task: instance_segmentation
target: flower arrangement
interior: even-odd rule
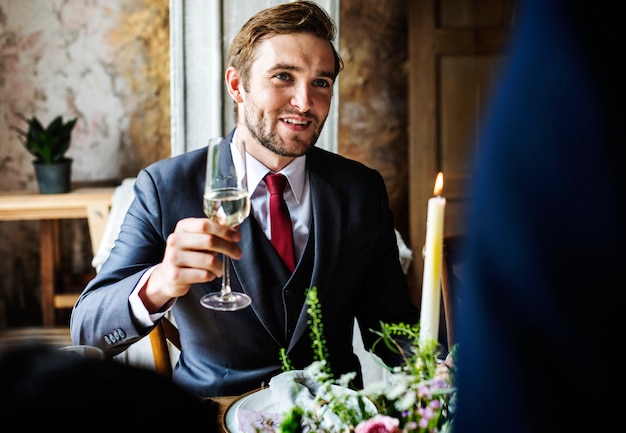
[[[437,359],[439,353],[436,341],[419,342],[419,325],[393,324],[381,323],[381,331],[373,331],[378,337],[376,344],[384,344],[401,355],[405,363],[389,369],[390,373],[386,380],[372,384],[361,390],[351,389],[349,385],[357,373],[350,373],[336,379],[332,377],[327,360],[321,312],[315,286],[308,292],[307,299],[315,361],[301,372],[301,376],[293,376],[313,382],[313,404],[295,404],[283,417],[278,431],[282,433],[303,433],[310,432],[333,433],[443,433],[452,431],[456,397],[454,382],[456,346],[444,362]],[[290,371],[291,364],[282,350],[283,370]],[[403,349],[400,341],[410,341],[410,349]]]

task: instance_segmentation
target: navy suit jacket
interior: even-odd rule
[[[260,387],[281,371],[280,348],[284,348],[296,368],[303,368],[313,361],[304,295],[305,289],[316,286],[322,308],[323,322],[331,366],[336,374],[353,371],[360,373],[360,366],[352,348],[354,318],[359,321],[366,347],[371,345],[375,337],[368,329],[379,328],[379,321],[415,323],[418,319],[418,310],[410,301],[406,279],[400,265],[392,215],[384,182],[379,173],[359,163],[313,146],[307,154],[307,167],[310,179],[312,217],[310,234],[306,251],[293,276],[289,274],[251,215],[241,226],[243,257],[237,261],[233,260],[231,274],[233,290],[246,292],[252,299],[252,306],[236,312],[216,312],[200,306],[200,298],[206,293],[219,290],[221,279],[192,286],[187,295],[177,299],[172,311],[180,332],[182,351],[174,373],[174,381],[201,396],[234,395]],[[206,160],[206,147],[155,163],[140,172],[135,183],[135,198],[129,209],[114,247],[99,273],[86,287],[74,308],[71,319],[71,332],[73,341],[102,347],[109,355],[117,355],[152,329],[138,326],[130,311],[128,297],[146,270],[162,260],[166,239],[180,219],[188,217],[204,217],[202,205]],[[394,362],[389,353],[379,353],[385,359]],[[233,132],[224,140],[230,142]]]

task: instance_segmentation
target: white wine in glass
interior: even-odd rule
[[[203,200],[203,207],[205,215],[210,219],[222,225],[236,227],[248,217],[250,210],[250,200],[247,188],[246,172],[245,143],[235,138],[231,144],[220,145],[222,137],[211,138],[207,150],[207,161],[205,190]],[[223,273],[221,291],[204,295],[201,299],[201,304],[207,308],[223,311],[234,311],[247,307],[251,302],[250,297],[243,293],[232,291],[230,281],[230,257],[223,255]]]

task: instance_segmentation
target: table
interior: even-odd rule
[[[54,326],[55,309],[66,308],[71,308],[76,300],[77,295],[56,293],[57,274],[60,269],[59,220],[68,219],[86,218],[88,222],[93,254],[95,255],[106,225],[107,219],[110,212],[111,202],[115,187],[95,187],[93,188],[79,188],[63,194],[41,194],[37,192],[25,191],[18,191],[0,192],[0,221],[33,220],[40,220],[40,250],[41,298],[42,318],[44,326]]]
[[[209,400],[212,401],[212,415],[215,414],[215,420],[214,431],[218,433],[228,433],[223,425],[223,420],[226,412],[230,405],[236,401],[241,396],[224,396],[220,397],[210,397]]]
[[[27,327],[23,328],[6,329],[0,330],[0,349],[5,348],[17,347],[30,344],[43,344],[55,347],[62,347],[72,344],[69,327],[48,327],[44,328],[38,327]]]

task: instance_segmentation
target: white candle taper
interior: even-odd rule
[[[441,196],[443,189],[443,173],[439,172],[436,179],[434,190],[434,196],[428,200],[428,207],[425,244],[423,252],[424,260],[423,282],[421,304],[420,329],[420,340],[424,342],[429,339],[437,341],[439,328],[440,312],[441,275],[443,255],[443,240],[446,199]]]

